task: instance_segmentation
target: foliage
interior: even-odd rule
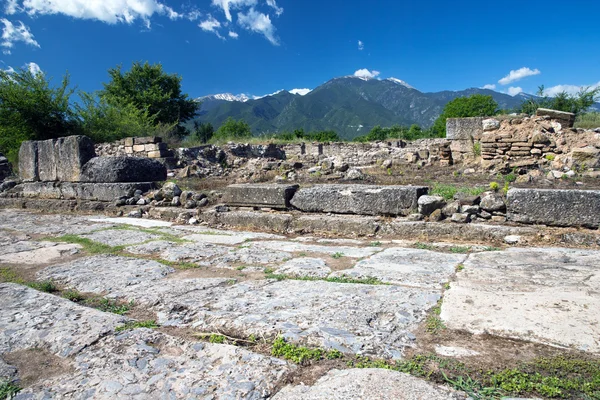
[[[133,302],[125,303],[118,302],[114,300],[110,300],[105,298],[92,298],[85,301],[85,304],[90,307],[92,307],[104,312],[108,312],[119,315],[124,315],[131,310],[133,306]]]
[[[9,399],[11,399],[18,394],[21,390],[21,388],[13,383],[8,381],[0,381],[0,400]]]
[[[145,328],[152,329],[157,328],[159,327],[156,322],[157,321],[151,320],[147,320],[149,321],[141,321],[129,322],[123,325],[116,327],[115,331],[118,332],[140,328]]]
[[[99,97],[112,105],[132,104],[140,111],[154,117],[155,124],[176,125],[175,135],[182,138],[186,133],[186,129],[180,124],[194,117],[200,105],[181,91],[181,77],[176,74],[167,74],[163,69],[161,64],[154,64],[134,62],[129,71],[123,72],[121,66],[109,69],[110,82],[104,84],[104,89],[99,92]]]
[[[317,361],[325,358],[328,359],[335,359],[342,358],[342,353],[337,350],[328,351],[320,349],[311,349],[306,347],[300,346],[286,342],[283,337],[277,337],[273,343],[271,351],[272,356],[281,357],[299,364],[305,364],[311,361]]]
[[[196,139],[203,143],[207,143],[213,137],[214,133],[214,129],[211,123],[199,123],[198,121],[194,121],[194,129],[193,133]]]
[[[302,129],[297,129],[292,132],[284,132],[270,136],[271,139],[280,140],[288,142],[300,141],[323,142],[337,142],[342,140],[337,133],[331,130],[327,131],[322,131],[306,132]]]
[[[91,254],[117,254],[123,250],[124,246],[111,246],[101,243],[95,242],[87,238],[83,238],[76,235],[71,234],[67,234],[60,237],[50,238],[44,240],[75,244],[79,244],[83,247],[85,251]]]
[[[600,128],[600,112],[590,112],[588,113],[582,113],[577,116],[574,127],[576,128],[589,129]]]
[[[498,191],[499,190],[499,186],[498,182],[492,181],[489,185],[490,190],[494,191]]]
[[[462,118],[469,117],[492,116],[498,113],[498,103],[489,95],[484,95],[477,94],[467,97],[460,97],[448,102],[444,108],[442,113],[436,120],[432,128],[434,136],[439,137],[445,137],[446,131],[446,120],[449,118]]]
[[[457,193],[463,193],[469,195],[479,195],[487,190],[485,187],[469,187],[457,186],[450,184],[437,183],[433,183],[431,190],[428,192],[432,195],[437,195],[442,197],[446,200],[452,200]]]
[[[70,98],[74,91],[70,86],[69,74],[64,76],[59,86],[53,87],[50,80],[42,73],[33,73],[27,69],[21,69],[15,72],[0,70],[0,150],[15,166],[21,142],[25,140],[44,140],[78,133],[80,129],[78,121],[70,105]]]
[[[397,125],[387,128],[379,126],[375,126],[367,135],[359,136],[353,139],[354,142],[363,142],[382,141],[391,139],[414,140],[424,138],[432,137],[432,133],[431,130],[424,130],[418,125],[414,124],[409,127],[405,127]]]
[[[344,257],[344,254],[340,252],[335,252],[337,253],[332,254],[332,258],[337,259]]]
[[[252,133],[249,125],[241,120],[236,120],[230,117],[221,125],[214,136],[215,139],[224,140],[230,140],[248,138],[252,137]]]
[[[531,115],[535,113],[538,108],[547,108],[555,110],[579,114],[586,111],[592,104],[600,98],[600,87],[593,89],[590,87],[582,87],[576,95],[569,94],[564,91],[557,94],[553,97],[549,97],[545,92],[545,88],[543,85],[538,88],[537,94],[538,98],[532,98],[525,100],[517,111]]]

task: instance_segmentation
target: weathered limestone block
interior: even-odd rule
[[[596,168],[600,167],[600,149],[590,146],[588,147],[573,149],[571,153],[572,159],[574,164],[581,167],[585,166],[587,168]]]
[[[573,127],[575,120],[575,114],[571,113],[548,109],[542,108],[538,108],[536,112],[536,116],[540,117],[541,116],[547,116],[554,120],[558,121],[561,125],[568,128]]]
[[[44,141],[38,141],[37,146],[38,170],[40,181],[57,181],[57,160],[55,152],[55,144],[56,140],[46,140]]]
[[[57,139],[55,145],[56,177],[58,181],[69,182],[79,182],[81,179],[81,174],[82,168],[88,161],[96,156],[93,140],[85,136],[69,136]]]
[[[227,187],[226,191],[223,198],[224,203],[231,206],[256,207],[267,207],[277,209],[285,209],[290,207],[290,201],[298,189],[299,185],[273,184],[235,184]]]
[[[125,182],[149,182],[162,181],[166,180],[167,174],[166,168],[160,162],[146,158],[126,157],[97,157],[92,159],[84,166],[81,180],[84,182],[102,182],[106,183]]]
[[[25,198],[50,199],[59,199],[68,200],[72,199],[102,201],[110,202],[122,196],[132,197],[137,189],[143,192],[151,191],[155,186],[150,182],[135,183],[85,183],[63,182],[27,182],[14,187],[11,192]]]
[[[163,138],[159,137],[135,137],[134,140],[134,144],[137,145],[142,145],[156,143],[161,143]]]
[[[21,145],[19,153],[19,173],[22,180],[30,182],[35,181],[39,181],[38,165],[37,150],[37,146],[38,142],[34,141],[24,141]]]
[[[481,117],[474,117],[472,118],[448,118],[446,124],[446,138],[452,140],[471,140],[474,138],[480,138],[483,133],[483,126],[482,122],[485,118]]]
[[[320,185],[315,187],[299,189],[290,202],[293,206],[305,212],[328,212],[344,214],[375,215],[407,215],[417,209],[417,202],[419,197],[427,193],[428,187],[412,186],[385,186],[363,185]]]
[[[508,204],[508,219],[515,222],[561,226],[578,226],[594,228],[600,227],[600,191],[592,190],[566,190],[544,189],[510,189],[507,196]]]

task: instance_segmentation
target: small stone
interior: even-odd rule
[[[485,219],[490,219],[492,218],[492,214],[484,210],[481,210],[478,214],[477,213],[478,217]]]
[[[145,205],[147,204],[147,200],[143,198],[140,198],[137,202],[136,204],[139,205]]]
[[[513,245],[519,243],[521,239],[521,236],[515,235],[510,235],[505,237],[504,238],[504,242],[508,244]]]
[[[451,217],[453,214],[458,213],[460,208],[460,204],[457,200],[453,202],[449,203],[442,209],[443,214],[447,217]]]
[[[197,218],[192,217],[192,218],[189,219],[188,222],[189,225],[195,225],[199,223],[197,222],[199,222]]]
[[[136,211],[132,211],[126,215],[128,216],[126,217],[133,218],[141,218],[142,216],[142,211],[140,210],[134,210]]]
[[[205,197],[197,201],[197,207],[204,207],[208,205],[209,203],[208,199]]]
[[[444,217],[443,213],[442,213],[441,209],[437,209],[430,214],[429,219],[429,220],[433,222],[437,222],[441,221]]]
[[[187,209],[197,208],[197,204],[196,201],[192,200],[187,200],[184,207]]]
[[[135,205],[137,202],[137,200],[133,197],[126,200],[126,205]]]
[[[227,212],[229,211],[229,207],[225,205],[219,205],[215,207],[215,211],[218,212]]]
[[[500,123],[497,119],[489,118],[491,119],[486,119],[482,121],[483,130],[486,131],[491,131],[496,130],[500,128]]]
[[[172,206],[177,207],[181,206],[180,196],[176,196],[172,198],[171,204]]]
[[[420,221],[424,219],[424,218],[423,214],[418,213],[414,213],[409,215],[408,214],[407,219],[410,221]]]
[[[460,212],[464,214],[464,213],[473,215],[479,213],[480,209],[480,207],[476,205],[462,205],[460,209]]]
[[[144,194],[143,193],[142,191],[138,189],[139,190],[135,190],[134,195],[134,197],[140,197]]]
[[[205,194],[201,193],[194,193],[192,196],[192,200],[198,202],[202,200],[207,198],[207,196]]]
[[[470,214],[466,213],[454,213],[451,218],[452,223],[453,222],[462,223],[466,223],[470,222],[471,216]]]
[[[351,170],[350,168],[346,174],[346,179],[351,180],[361,180],[365,178],[365,176],[359,169],[353,168]]]
[[[506,205],[501,195],[497,193],[493,192],[486,192],[482,198],[480,204],[481,209],[490,212],[498,211],[502,211],[506,209]]]
[[[125,199],[119,199],[115,201],[115,206],[122,206],[126,205],[127,200]]]
[[[166,182],[161,189],[161,191],[165,199],[171,200],[175,197],[177,197],[181,195],[182,191],[178,186],[178,185],[172,182]]]
[[[384,161],[383,160],[382,167],[388,169],[386,168],[391,168],[393,163],[391,159],[388,159]]]
[[[418,209],[419,213],[425,215],[429,215],[434,211],[438,209],[442,209],[446,204],[444,198],[440,196],[433,196],[425,195],[418,198]]]
[[[505,216],[501,216],[495,215],[491,217],[491,221],[493,222],[502,223],[506,222],[506,218]]]

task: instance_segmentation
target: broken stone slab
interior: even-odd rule
[[[424,319],[427,311],[436,304],[440,297],[439,291],[384,285],[344,284],[320,281],[282,280],[246,281],[232,285],[228,279],[169,279],[112,292],[109,297],[135,302],[156,313],[160,325],[189,327],[205,332],[237,332],[243,336],[255,335],[274,336],[280,335],[294,342],[337,350],[347,353],[398,359],[402,357],[406,348],[414,346],[415,337],[413,332]]]
[[[567,128],[573,127],[575,120],[575,114],[567,112],[559,111],[550,109],[542,108],[538,108],[536,111],[536,116],[540,117],[547,116],[551,119],[556,120],[561,123],[561,125]]]
[[[79,354],[73,361],[73,371],[62,375],[44,380],[34,387],[23,390],[16,398],[72,398],[83,399],[87,398],[104,399],[129,398],[133,399],[184,398],[206,399],[210,398],[251,400],[269,398],[296,368],[282,360],[254,353],[236,346],[189,341],[147,329],[136,329],[113,336],[108,336]]]
[[[133,287],[142,283],[161,279],[174,272],[174,269],[156,261],[125,257],[106,255],[100,255],[76,260],[67,264],[51,266],[44,269],[37,274],[37,280],[50,280],[70,288],[75,288],[79,291],[86,293],[105,294],[117,289],[121,289],[125,287]]]
[[[331,370],[311,386],[302,384],[295,386],[287,386],[274,396],[272,400],[353,400],[376,399],[429,400],[450,400],[467,399],[465,395],[443,386],[437,385],[404,373],[382,369],[363,369]]]
[[[383,250],[381,247],[373,247],[375,246],[366,247],[334,246],[316,245],[296,242],[274,241],[260,241],[251,244],[255,252],[258,249],[266,249],[290,252],[304,252],[323,253],[333,255],[338,254],[342,256],[354,258],[361,258],[370,256]]]
[[[21,145],[19,152],[19,174],[22,180],[26,182],[30,182],[39,181],[38,159],[37,150],[37,141],[24,141]]]
[[[64,243],[65,244],[46,243],[45,245],[35,249],[31,249],[13,252],[8,251],[0,245],[0,263],[8,264],[27,265],[37,265],[50,263],[59,260],[65,256],[77,254],[82,247],[81,245]]]
[[[135,229],[112,229],[109,227],[106,229],[100,230],[83,235],[81,236],[86,239],[87,239],[110,246],[118,246],[140,244],[149,241],[162,239],[161,235],[142,231]]]
[[[505,251],[472,254],[464,263],[464,269],[457,273],[456,280],[445,293],[441,316],[448,328],[465,330],[477,334],[488,334],[536,342],[556,346],[572,348],[593,353],[600,353],[600,316],[597,311],[600,307],[600,251],[553,248],[511,248]]]
[[[441,290],[442,286],[449,281],[457,266],[466,260],[467,256],[463,254],[448,254],[427,250],[404,248],[390,248],[357,263],[353,268],[335,272],[331,276],[346,276],[359,279],[374,278],[386,283],[431,289]]]
[[[138,190],[145,192],[152,190],[155,186],[152,182],[129,183],[82,183],[60,182],[30,182],[17,185],[8,192],[27,198],[54,199],[70,199],[87,200],[111,202],[123,196],[131,197]]]
[[[298,209],[305,212],[317,212],[345,214],[374,215],[388,215],[392,216],[407,215],[417,209],[417,202],[419,197],[427,193],[428,188],[420,186],[386,186],[364,185],[320,185],[309,188],[300,188],[292,199],[291,204]]]
[[[467,141],[471,143],[471,152],[472,148],[473,138],[481,137],[483,133],[483,126],[482,121],[487,118],[483,117],[473,117],[471,118],[448,118],[446,121],[446,138],[453,141],[458,140]]]
[[[286,209],[291,207],[290,202],[300,185],[270,184],[235,184],[228,186],[225,190],[224,195],[222,200],[224,204],[231,206],[248,207],[263,207],[277,209]]]
[[[0,283],[0,351],[0,355],[5,353],[32,348],[42,348],[62,357],[76,354],[86,347],[91,345],[123,323],[127,321],[125,317],[103,312],[87,307],[80,306],[68,300],[23,286],[9,283]]]
[[[81,182],[110,183],[119,183],[123,182],[127,183],[136,182],[152,182],[165,181],[167,177],[167,171],[164,165],[157,161],[149,158],[125,157],[96,157],[87,162],[83,168]]]
[[[510,189],[507,195],[508,204],[507,209],[507,217],[509,221],[531,224],[540,224],[554,226],[600,228],[600,191],[594,190],[568,190],[546,189]]]
[[[277,273],[291,276],[300,277],[322,278],[326,277],[331,273],[331,269],[326,264],[324,260],[317,258],[304,257],[302,258],[296,258],[288,261],[277,269]]]

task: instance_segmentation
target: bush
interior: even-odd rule
[[[498,111],[498,105],[494,99],[490,96],[477,94],[467,97],[459,97],[447,103],[441,115],[436,120],[432,128],[434,136],[439,137],[445,137],[446,133],[446,120],[449,118],[457,118],[474,117],[491,116],[496,115]]]
[[[252,137],[252,133],[250,127],[247,123],[242,120],[238,121],[230,117],[221,125],[214,136],[215,139],[224,140],[232,140],[239,139],[248,138]]]
[[[555,110],[579,114],[588,110],[591,105],[600,98],[600,88],[591,89],[590,87],[582,87],[580,91],[574,96],[563,91],[559,93],[554,97],[549,97],[545,92],[543,85],[538,88],[537,94],[538,98],[532,98],[524,101],[516,111],[532,115],[535,113],[538,108],[547,108]]]
[[[600,127],[600,112],[591,112],[587,113],[584,113],[577,116],[576,121],[574,126],[577,128],[588,129],[592,129]]]

